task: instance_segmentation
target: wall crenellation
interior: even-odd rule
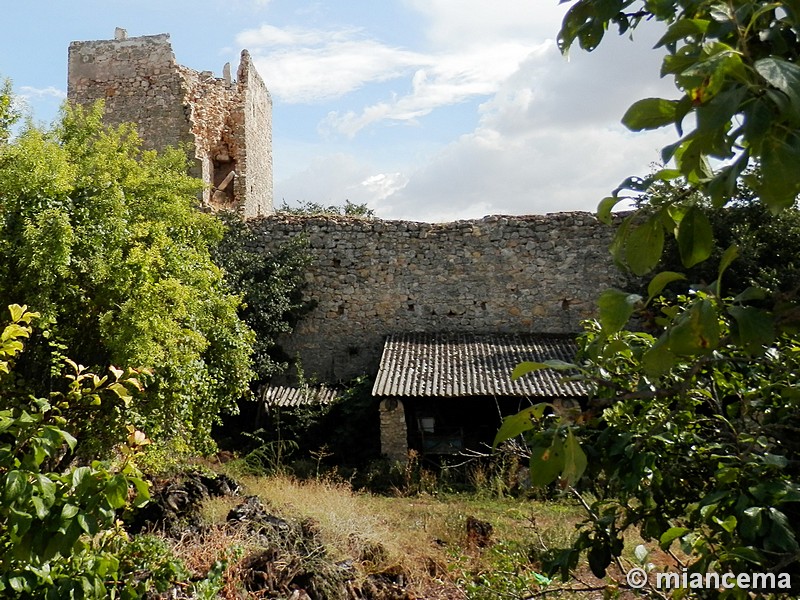
[[[594,316],[596,298],[600,290],[620,283],[620,276],[607,250],[614,232],[587,212],[513,217],[493,216],[477,220],[438,224],[401,221],[368,220],[342,217],[304,217],[277,215],[251,221],[259,250],[268,251],[295,235],[306,235],[315,261],[307,274],[306,296],[318,304],[312,313],[304,318],[283,346],[292,355],[299,352],[305,373],[332,382],[375,371],[386,334],[416,331],[575,333],[581,320]]]

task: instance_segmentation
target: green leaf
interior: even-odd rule
[[[735,326],[733,330],[734,339],[749,352],[756,353],[772,343],[775,337],[775,324],[771,315],[767,312],[754,307],[730,306],[727,311],[735,319]]]
[[[9,577],[9,585],[15,592],[20,593],[27,591],[30,591],[30,589],[25,578],[20,576]]]
[[[635,102],[626,112],[622,119],[622,123],[629,129],[633,131],[638,131],[656,129],[674,123],[678,120],[678,110],[680,101],[662,99],[658,98],[647,98]]]
[[[716,348],[719,342],[720,330],[717,312],[710,300],[698,300],[677,317],[674,324],[668,332],[669,350],[678,355],[689,355],[704,354]]]
[[[642,366],[647,376],[651,378],[657,378],[668,372],[676,364],[676,357],[670,350],[666,343],[658,343],[645,352],[642,356]]]
[[[710,21],[702,19],[689,19],[683,18],[675,21],[669,28],[664,36],[656,43],[656,48],[681,40],[688,37],[695,37],[704,34],[708,27]]]
[[[46,476],[41,474],[36,475],[37,486],[44,501],[51,505],[55,500],[56,484]]]
[[[750,507],[743,511],[741,521],[741,533],[744,538],[751,540],[762,534],[762,523],[763,525],[762,514],[765,508],[761,507]]]
[[[104,491],[105,497],[112,508],[118,509],[123,507],[127,504],[128,484],[127,479],[121,475],[115,475],[106,483]]]
[[[682,262],[685,267],[689,268],[707,259],[713,250],[714,244],[712,227],[708,218],[701,210],[693,206],[687,212],[679,224],[677,239]]]
[[[579,368],[575,364],[553,359],[542,362],[536,362],[526,361],[517,365],[512,372],[511,379],[515,380],[531,372],[544,369],[565,370],[575,369]]]
[[[603,331],[609,334],[618,332],[626,325],[632,314],[635,306],[642,298],[638,295],[629,293],[614,289],[607,289],[601,295],[598,301],[599,311],[599,318]]]
[[[675,540],[683,536],[690,531],[689,529],[682,527],[672,527],[662,534],[659,541],[662,549],[664,550],[668,549],[671,543]]]
[[[682,273],[671,271],[663,271],[654,276],[648,285],[648,296],[647,303],[660,294],[669,283],[680,280],[685,280],[686,276]]]
[[[721,295],[721,280],[724,273],[730,265],[739,255],[739,248],[735,244],[728,247],[722,255],[718,269],[717,290],[717,294]]]
[[[626,262],[634,274],[640,276],[652,270],[658,263],[662,255],[664,243],[664,231],[658,216],[653,216],[645,223],[630,231],[626,244]]]
[[[568,485],[573,486],[577,484],[584,472],[587,466],[587,458],[583,450],[571,430],[568,430],[566,439],[564,443],[564,467],[561,475]]]
[[[734,298],[734,302],[742,303],[757,300],[763,300],[768,297],[768,292],[764,289],[759,287],[751,286],[743,291]]]
[[[795,553],[800,549],[794,533],[793,529],[784,513],[773,507],[769,507],[767,514],[771,522],[770,533],[765,544],[765,549],[773,551]]]
[[[114,382],[108,385],[108,389],[117,395],[123,403],[127,405],[131,402],[133,398],[128,389],[122,384],[117,382]]]
[[[757,60],[754,64],[755,69],[768,83],[787,95],[790,103],[792,119],[796,122],[800,122],[800,67],[777,56],[773,56]]]
[[[736,547],[720,556],[721,560],[731,560],[727,557],[733,557],[745,560],[751,563],[758,565],[764,564],[764,557],[756,550],[750,547],[745,547]]]
[[[96,534],[98,530],[98,526],[97,519],[90,515],[83,513],[77,515],[76,520],[83,531],[91,535]]]
[[[27,308],[27,306],[21,306],[17,304],[12,304],[8,306],[11,316],[11,322],[18,322]]]
[[[539,487],[548,485],[554,481],[562,472],[565,466],[564,447],[563,442],[556,434],[550,447],[535,447],[531,449],[530,470],[530,477],[531,485]]]
[[[598,220],[608,225],[612,224],[611,210],[623,199],[617,196],[611,196],[603,199],[598,206],[596,216]]]
[[[31,499],[34,507],[35,512],[37,516],[40,520],[44,520],[48,516],[49,512],[49,507],[45,503],[42,498],[34,495]]]
[[[737,518],[733,515],[729,515],[723,520],[715,519],[720,526],[728,533],[732,533],[735,531],[737,524]]]
[[[761,199],[774,213],[793,205],[800,190],[800,170],[798,166],[800,162],[800,144],[797,137],[791,137],[786,140],[772,139],[764,144],[761,167],[762,171],[761,184],[758,190]]]
[[[533,422],[534,419],[541,419],[546,409],[552,405],[548,403],[540,403],[525,409],[516,414],[504,418],[493,443],[493,449],[503,442],[516,437],[522,433],[531,429],[534,427]]]
[[[79,507],[68,503],[63,505],[61,513],[61,520],[66,521],[70,520],[76,516],[79,511]]]
[[[25,494],[28,487],[27,477],[21,472],[17,470],[9,472],[5,477],[4,501],[8,503],[13,503]]]
[[[150,498],[150,490],[148,482],[142,479],[134,477],[131,480],[137,492],[133,502],[134,507],[139,508],[147,504]]]

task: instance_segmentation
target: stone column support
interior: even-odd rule
[[[408,454],[407,429],[404,407],[402,401],[396,398],[387,398],[382,401],[379,408],[380,416],[381,444],[381,453],[391,460],[405,462]]]

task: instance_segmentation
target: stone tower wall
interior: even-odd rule
[[[202,201],[213,209],[234,209],[249,217],[270,214],[272,210],[271,100],[268,90],[254,68],[247,52],[243,52],[237,81],[231,81],[229,64],[225,66],[223,77],[217,78],[209,71],[198,72],[177,63],[167,34],[128,38],[123,29],[118,31],[114,40],[72,42],[69,48],[68,99],[84,105],[104,99],[106,123],[116,125],[127,122],[135,123],[146,148],[162,150],[168,146],[185,145],[196,165],[191,174],[202,178],[206,186]]]
[[[580,331],[580,321],[594,315],[598,295],[603,289],[622,283],[608,251],[613,231],[588,213],[560,213],[543,216],[495,217],[441,224],[328,217],[298,217],[278,215],[250,222],[257,236],[256,247],[267,252],[291,237],[307,235],[314,261],[307,275],[306,297],[317,302],[317,306],[282,344],[291,356],[299,355],[306,376],[316,376],[323,381],[334,382],[376,371],[385,337],[388,333],[458,331],[481,333],[509,332],[572,333]]]
[[[273,209],[272,204],[273,177],[272,164],[272,100],[265,84],[256,70],[248,53],[243,51],[237,78],[243,94],[244,129],[243,134],[244,146],[241,160],[245,166],[241,183],[248,198],[254,199],[244,207],[244,216],[248,218],[271,213]]]
[[[131,38],[70,43],[69,50],[68,99],[91,105],[97,100],[104,100],[107,122],[116,125],[127,122],[135,123],[147,149],[160,150],[168,146],[191,141],[187,111],[184,105],[185,92],[184,83],[173,53],[167,34]]]

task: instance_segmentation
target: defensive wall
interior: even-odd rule
[[[269,214],[273,209],[271,97],[246,50],[242,51],[240,64],[233,81],[229,63],[223,67],[222,77],[215,77],[211,71],[198,72],[177,63],[167,34],[132,37],[118,27],[113,40],[79,41],[70,43],[68,63],[68,99],[86,106],[102,99],[105,104],[105,122],[115,125],[128,122],[136,123],[145,148],[162,150],[168,146],[184,146],[195,163],[192,174],[202,179],[206,185],[202,200],[211,209],[235,209],[247,217]]]
[[[608,250],[614,230],[598,221],[590,213],[574,212],[525,216],[490,216],[482,219],[439,224],[323,216],[308,217],[277,215],[251,220],[256,247],[267,252],[294,236],[307,235],[314,261],[307,274],[306,298],[316,301],[316,308],[300,322],[293,334],[281,342],[287,352],[299,356],[306,376],[329,382],[345,381],[362,373],[376,373],[385,336],[390,333],[457,331],[481,333],[517,332],[572,333],[580,331],[580,321],[594,315],[599,291],[622,282]]]

